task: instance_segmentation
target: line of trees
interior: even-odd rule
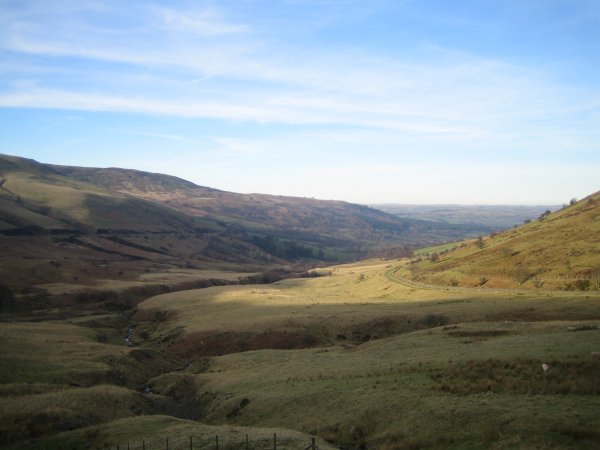
[[[293,241],[283,240],[273,236],[260,236],[254,235],[251,239],[252,244],[253,244],[266,252],[278,257],[290,260],[305,258],[310,258],[323,259],[324,255],[321,249],[317,251],[311,247]]]

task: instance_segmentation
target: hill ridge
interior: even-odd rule
[[[542,214],[538,219],[506,231],[490,235],[485,238],[458,243],[449,251],[438,252],[435,248],[424,254],[425,258],[414,260],[410,268],[410,279],[439,285],[462,286],[480,286],[488,288],[512,288],[516,287],[540,289],[600,289],[600,190],[555,212]]]

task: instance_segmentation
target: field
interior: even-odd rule
[[[599,441],[600,382],[595,374],[600,367],[600,307],[598,294],[553,292],[533,293],[500,290],[419,288],[388,276],[406,261],[374,261],[322,269],[323,277],[306,280],[286,280],[269,286],[231,286],[161,295],[138,305],[138,320],[163,312],[164,322],[143,322],[150,345],[158,345],[191,361],[205,361],[201,369],[191,369],[188,375],[199,388],[205,422],[218,424],[225,422],[253,426],[282,426],[317,434],[345,448],[484,448],[488,447],[583,448]],[[152,382],[161,385],[161,376]],[[550,365],[546,373],[541,364]]]
[[[600,444],[600,293],[592,282],[583,289],[566,290],[563,282],[536,284],[541,277],[503,283],[501,276],[482,283],[476,280],[500,261],[506,270],[548,259],[547,278],[562,273],[561,259],[567,251],[573,278],[591,275],[596,264],[597,205],[594,197],[522,227],[479,240],[426,249],[411,259],[376,259],[318,268],[269,284],[255,284],[279,279],[285,272],[256,272],[255,266],[214,261],[202,267],[182,267],[161,257],[157,260],[85,259],[78,263],[75,250],[48,239],[69,258],[44,258],[42,246],[14,244],[18,236],[6,237],[4,270],[22,277],[20,284],[32,287],[18,290],[0,314],[0,446],[4,448],[96,448],[148,444],[147,448],[162,448],[168,438],[172,449],[188,448],[191,436],[196,448],[212,446],[218,434],[222,448],[241,448],[247,435],[252,448],[271,448],[275,432],[279,448],[306,448],[316,437],[319,448],[367,449],[474,448],[596,448]],[[156,245],[140,233],[128,251],[145,252],[144,245]],[[118,252],[120,243],[96,236],[80,239],[110,245]],[[191,243],[175,235],[168,238],[182,250]]]
[[[600,290],[600,193],[597,193],[551,214],[544,215],[519,227],[478,239],[420,250],[403,275],[415,281],[448,286],[499,288],[523,288],[531,290]]]

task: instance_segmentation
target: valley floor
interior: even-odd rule
[[[522,290],[443,288],[409,282],[399,275],[407,260],[376,260],[319,269],[320,277],[284,280],[270,285],[230,285],[161,294],[140,303],[131,315],[107,314],[49,321],[0,322],[0,444],[7,448],[58,448],[66,442],[69,448],[102,448],[153,439],[158,443],[171,436],[171,448],[189,448],[189,435],[208,446],[219,433],[222,448],[238,448],[248,433],[256,448],[272,448],[273,432],[281,439],[279,448],[305,448],[316,435],[319,448],[542,448],[588,448],[600,446],[600,293],[594,292],[539,292]],[[123,342],[127,329],[131,329],[131,348]]]

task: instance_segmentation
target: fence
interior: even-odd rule
[[[107,450],[187,450],[204,449],[208,450],[212,449],[219,450],[224,447],[220,444],[219,435],[215,435],[214,441],[212,445],[205,443],[207,442],[202,443],[198,441],[195,442],[193,436],[189,436],[189,440],[188,445],[182,446],[181,442],[175,447],[169,444],[169,438],[165,438],[164,444],[157,446],[155,443],[151,448],[144,439],[140,444],[132,444],[128,443],[124,446],[117,445],[108,447]],[[274,450],[278,450],[277,433],[274,433],[272,443],[269,447],[256,447],[255,445],[251,445],[248,434],[245,435],[245,442],[242,442],[235,446],[236,449],[247,450],[261,448],[263,449],[270,448]],[[306,447],[299,448],[299,450],[318,450],[318,447],[316,443],[316,438],[312,437],[311,439],[311,443]],[[231,443],[227,443],[227,449],[232,447]]]

